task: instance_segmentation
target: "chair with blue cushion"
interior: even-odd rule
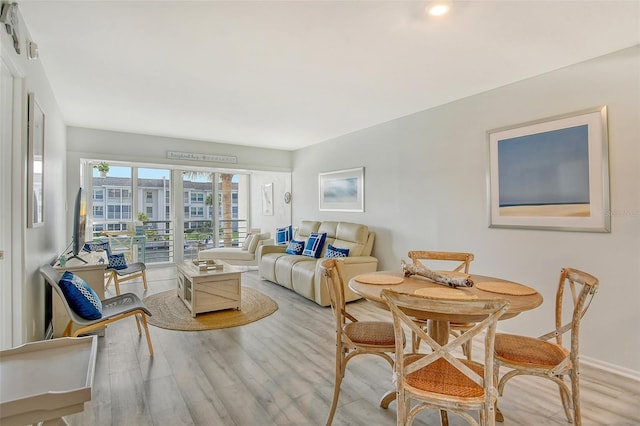
[[[103,251],[107,254],[108,264],[105,273],[106,282],[104,288],[108,288],[112,281],[115,285],[116,294],[120,296],[120,283],[138,278],[142,278],[145,291],[147,289],[146,266],[143,262],[127,263],[127,259],[125,253],[113,253],[111,246],[109,241],[88,242],[84,246],[84,251]]]
[[[153,356],[153,349],[148,328],[146,316],[151,314],[139,297],[131,292],[106,299],[100,300],[93,290],[79,277],[67,271],[63,276],[50,265],[44,265],[40,267],[40,272],[47,282],[53,288],[60,298],[70,319],[63,333],[63,337],[75,337],[96,330],[116,321],[132,316],[136,319],[139,334],[141,335],[141,323],[145,331],[150,356]],[[78,327],[72,334],[72,328],[75,323]]]

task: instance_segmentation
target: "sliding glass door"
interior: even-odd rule
[[[148,264],[196,259],[200,250],[216,247],[238,247],[243,243],[250,230],[250,197],[249,174],[195,170],[181,170],[122,163],[117,164],[93,161],[85,163],[91,178],[91,216],[90,220],[93,239],[109,239],[115,251],[122,250],[131,261],[141,260]],[[176,178],[183,177],[177,183],[171,180]]]

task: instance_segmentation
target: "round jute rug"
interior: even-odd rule
[[[248,287],[242,287],[241,302],[241,310],[232,309],[200,314],[193,318],[183,302],[177,297],[176,290],[169,290],[149,296],[144,299],[145,304],[152,314],[148,319],[148,323],[157,327],[174,330],[189,331],[195,331],[228,328],[247,324],[263,318],[273,313],[279,308],[274,300],[258,291]]]

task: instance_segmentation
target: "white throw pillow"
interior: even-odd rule
[[[253,239],[255,239],[256,235],[254,234],[248,234],[244,241],[242,246],[241,247],[242,250],[247,251],[249,248],[251,244]]]
[[[249,253],[255,253],[255,251],[258,245],[259,241],[261,241],[261,234],[255,234],[257,235],[252,235],[252,238],[249,245],[247,250],[248,250]]]

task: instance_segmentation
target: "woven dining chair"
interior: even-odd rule
[[[342,269],[342,261],[332,258],[323,261],[321,265],[325,283],[330,297],[331,308],[335,317],[336,340],[335,378],[334,393],[329,415],[326,424],[331,426],[336,410],[342,381],[344,377],[347,363],[355,356],[367,354],[379,356],[386,360],[393,369],[394,361],[390,355],[396,351],[396,339],[392,322],[368,321],[360,321],[346,311],[345,286]],[[404,347],[405,340],[404,335],[400,335],[400,346]],[[384,397],[380,404],[383,405]]]
[[[581,425],[581,418],[579,384],[579,336],[581,319],[588,309],[598,289],[599,281],[596,277],[576,269],[562,268],[556,295],[555,329],[537,338],[501,333],[496,334],[495,351],[495,379],[499,378],[499,368],[503,366],[512,369],[500,379],[498,387],[499,394],[502,395],[506,382],[512,378],[521,375],[531,375],[550,379],[559,386],[561,401],[568,421],[577,426]],[[570,299],[572,310],[563,317],[563,306],[566,299]],[[569,331],[571,335],[569,348],[563,347],[563,335]],[[564,381],[565,376],[570,377],[571,389]],[[503,421],[503,413],[497,412],[497,421]],[[565,295],[565,287],[570,288],[570,294]]]
[[[418,413],[428,408],[440,410],[442,425],[448,425],[447,412],[453,412],[460,416],[471,425],[495,425],[495,413],[494,409],[497,397],[493,373],[493,354],[494,340],[498,319],[508,310],[509,302],[502,299],[453,299],[433,298],[420,295],[399,293],[383,288],[382,295],[393,316],[396,336],[402,333],[403,326],[408,327],[433,350],[430,354],[405,353],[402,347],[396,343],[396,362],[394,374],[397,393],[397,425],[410,425]],[[440,317],[463,316],[472,320],[472,327],[445,345],[441,345],[425,332],[423,328],[413,320],[418,313],[422,316],[436,315]],[[456,357],[453,351],[484,331],[484,364]],[[471,414],[467,411],[479,411],[479,423]]]
[[[408,256],[416,266],[433,269],[433,265],[442,267],[446,267],[449,272],[469,274],[470,263],[475,259],[473,253],[457,252],[427,251],[409,251]],[[455,338],[459,335],[474,326],[468,323],[458,323],[452,322],[450,325],[450,332]],[[472,341],[463,345],[462,349],[468,360],[472,360]],[[414,352],[419,352],[420,340],[416,336],[412,334],[412,348],[414,348]],[[453,267],[448,266],[451,262],[455,262]],[[422,320],[423,326],[427,325]]]

